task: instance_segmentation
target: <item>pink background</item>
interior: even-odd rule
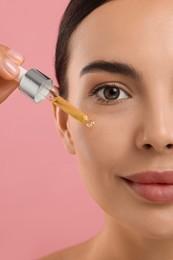
[[[51,104],[47,100],[37,106],[17,90],[5,102],[0,105],[0,222],[0,259],[7,260],[33,260],[58,250],[86,240],[99,231],[103,223],[103,217],[102,212],[87,192],[80,178],[78,169],[75,160],[75,156],[70,156],[64,147],[59,136],[56,131]],[[8,46],[17,51],[21,52],[25,57],[24,67],[28,69],[33,67],[37,68],[52,78],[55,82],[54,67],[54,52],[58,26],[60,18],[68,2],[67,0],[29,0],[31,1],[19,0],[10,1],[6,0],[1,0],[0,3],[0,43]]]

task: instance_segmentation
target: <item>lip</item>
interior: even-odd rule
[[[134,174],[126,177],[125,178],[131,181],[139,183],[148,184],[158,183],[173,184],[173,171],[166,171],[162,172],[152,171],[146,171],[148,172],[143,172]]]
[[[126,177],[122,177],[122,178],[128,186],[129,187],[138,195],[150,201],[157,202],[164,202],[173,200],[173,171],[164,171],[160,172],[154,171],[148,171],[146,172],[136,173],[132,175]]]

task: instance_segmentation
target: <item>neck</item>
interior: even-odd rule
[[[105,225],[103,229],[99,235],[95,237],[94,244],[92,251],[92,259],[99,260],[105,259],[112,260],[120,260],[118,259],[125,260],[154,260],[173,259],[173,250],[172,246],[173,242],[173,238],[168,238],[156,239],[144,236],[118,224],[110,216],[106,216],[105,220]]]

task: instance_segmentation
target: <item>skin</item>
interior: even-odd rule
[[[10,48],[4,45],[0,44],[0,104],[5,101],[12,92],[17,88],[18,84],[18,83],[13,80],[18,76],[20,70],[16,71],[16,75],[12,75],[5,69],[4,65],[4,61],[5,59],[9,60],[13,63],[15,67],[23,64],[24,60],[24,57],[21,57],[21,59],[9,56],[9,52]]]
[[[145,200],[129,190],[120,177],[124,177],[139,172],[151,170],[173,170],[173,151],[169,144],[173,144],[173,122],[172,118],[173,108],[172,96],[173,92],[173,18],[172,11],[173,5],[172,1],[121,0],[123,1],[112,1],[98,8],[87,17],[73,34],[70,46],[70,60],[67,73],[69,88],[69,101],[88,114],[96,123],[92,129],[85,127],[70,117],[66,116],[62,111],[57,110],[57,124],[68,150],[72,153],[76,154],[78,161],[82,178],[93,198],[105,212],[105,225],[100,233],[90,241],[78,246],[65,250],[49,259],[88,259],[100,260],[104,259],[141,260],[146,259],[150,260],[173,259],[173,251],[172,247],[173,239],[173,203],[156,203]],[[96,60],[117,61],[130,64],[142,75],[142,79],[138,81],[122,75],[105,72],[94,72],[80,77],[80,72],[85,65]],[[106,82],[121,82],[121,87],[130,97],[124,96],[120,103],[103,104],[98,102],[96,98],[89,95],[90,90],[97,85]],[[150,149],[145,145],[150,143]]]
[[[105,213],[105,224],[102,231],[93,239],[83,244],[62,251],[46,259],[73,259],[114,260],[118,259],[127,260],[150,260],[173,259],[173,202],[156,203],[143,199],[127,188],[121,178],[139,172],[153,170],[161,171],[168,170],[173,170],[173,122],[172,117],[173,107],[173,1],[123,0],[121,1],[112,1],[100,7],[94,11],[84,20],[73,34],[70,46],[70,59],[67,74],[69,86],[69,101],[88,114],[97,123],[91,130],[57,109],[57,125],[66,146],[70,153],[76,154],[83,180],[94,200],[98,203]],[[141,74],[142,80],[131,79],[127,76],[105,72],[97,72],[89,73],[81,77],[80,72],[85,65],[96,60],[117,61],[130,64]],[[89,95],[90,91],[97,85],[106,82],[116,82],[130,96],[124,95],[119,103],[104,104],[98,101],[97,98]],[[150,149],[146,148],[149,143]]]

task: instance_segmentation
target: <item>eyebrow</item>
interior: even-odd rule
[[[132,65],[120,62],[115,61],[107,62],[109,61],[100,60],[98,61],[94,61],[90,63],[84,67],[82,69],[80,72],[80,76],[83,76],[89,73],[98,72],[107,72],[115,74],[119,74],[130,77],[131,78],[140,81],[142,78],[142,74],[135,69]]]

